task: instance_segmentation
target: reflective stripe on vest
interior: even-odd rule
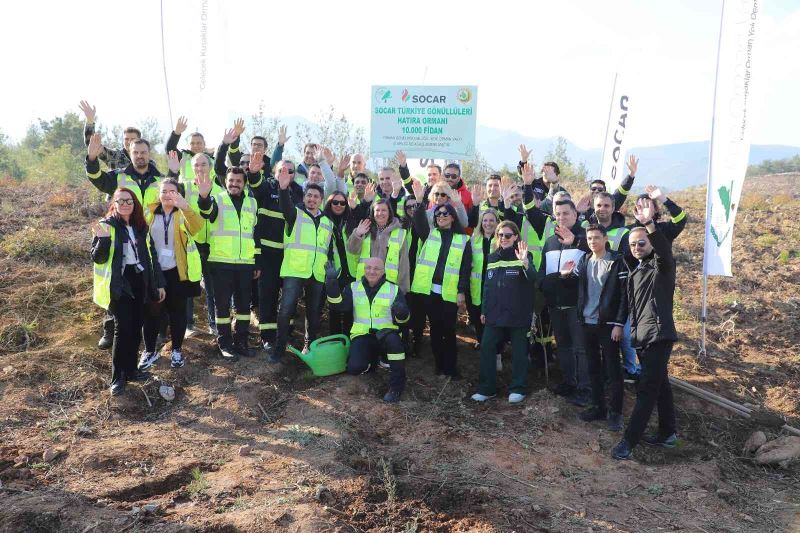
[[[545,242],[551,236],[555,234],[556,222],[550,217],[548,217],[542,236],[539,236],[525,215],[521,230],[521,239],[528,244],[528,249],[532,255],[535,269],[539,270],[542,260],[542,255]]]
[[[210,226],[209,237],[210,251],[208,261],[232,264],[255,264],[255,244],[253,233],[257,219],[257,204],[253,198],[244,195],[240,213],[238,213],[228,193],[224,192],[215,196],[218,212],[215,220]]]
[[[161,178],[154,175],[155,181],[146,186],[144,193],[144,197],[142,197],[142,192],[139,183],[128,174],[122,173],[117,175],[117,188],[126,188],[132,191],[142,206],[145,219],[150,215],[148,206],[159,201],[159,189]]]
[[[200,214],[198,203],[199,199],[199,191],[196,184],[192,182],[183,182],[185,194],[185,198],[190,207],[195,213]],[[210,222],[204,218],[203,227],[196,233],[192,235],[194,241],[203,244],[208,242],[208,237]],[[225,191],[222,188],[214,182],[212,182],[211,196],[215,196]]]
[[[470,289],[471,303],[478,306],[482,300],[482,285],[483,263],[484,259],[483,252],[483,236],[480,231],[473,235],[471,239],[472,247],[472,264],[470,276]],[[490,248],[489,253],[493,252],[496,248],[496,243],[494,239],[490,239]]]
[[[115,229],[113,226],[106,224],[110,234],[111,245],[108,258],[106,262],[102,264],[94,264],[93,283],[93,301],[102,308],[108,310],[111,300],[110,283],[111,285],[112,268],[115,249]]]
[[[351,339],[361,335],[369,334],[371,330],[393,329],[397,330],[398,326],[394,324],[391,313],[391,307],[398,292],[398,287],[390,282],[384,282],[370,302],[362,281],[359,280],[351,283],[351,287],[353,299],[353,324],[350,334]]]
[[[405,239],[406,231],[401,228],[394,228],[391,232],[388,241],[388,246],[385,263],[385,274],[388,281],[396,284],[399,276],[399,266],[400,252]],[[371,244],[371,234],[368,232],[362,242],[361,252],[357,267],[355,278],[360,279],[364,274],[365,265],[368,259],[372,257]]]
[[[195,154],[188,154],[182,151],[181,160],[180,177],[182,181],[186,183],[193,182],[195,175],[193,167],[192,160]],[[211,156],[208,156],[209,168],[209,176],[213,184],[216,183],[215,161]]]
[[[297,215],[290,235],[284,232],[284,256],[280,272],[280,277],[295,277],[307,279],[313,275],[317,281],[324,282],[325,277],[324,266],[327,260],[327,254],[332,236],[333,224],[326,216],[321,216],[318,227],[312,218],[302,209],[296,207]]]
[[[498,221],[504,220],[504,210],[498,201],[498,207],[491,206],[488,202],[488,200],[483,200],[479,205],[479,209],[478,220],[480,220],[483,213],[490,209],[494,210],[497,214]]]
[[[630,230],[626,227],[621,227],[606,231],[610,248],[610,249],[614,251],[618,251],[620,245],[623,238]]]
[[[410,292],[422,294],[430,294],[433,276],[436,268],[442,241],[439,229],[433,229],[418,254],[414,277]],[[469,237],[462,234],[453,234],[451,245],[447,253],[442,285],[442,299],[451,302],[457,302],[458,285],[461,262]]]

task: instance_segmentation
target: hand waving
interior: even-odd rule
[[[322,154],[325,160],[328,164],[329,166],[333,167],[333,166],[335,162],[335,155],[331,149],[325,146],[322,150]]]
[[[571,275],[576,265],[575,260],[570,260],[565,262],[559,270],[560,275],[563,277],[567,277]]]
[[[571,229],[565,227],[557,226],[555,229],[555,233],[562,244],[568,245],[572,245],[575,240],[575,236]]]
[[[515,252],[517,259],[523,263],[523,268],[527,270],[529,264],[528,247],[527,243],[522,240],[517,240],[517,248]]]
[[[476,184],[471,187],[471,194],[474,205],[478,205],[485,199],[484,188],[481,184]]]
[[[416,178],[412,178],[412,189],[416,198],[417,202],[422,202],[424,193],[424,187],[421,182]]]
[[[395,155],[397,160],[400,167],[406,167],[407,165],[407,157],[405,153],[401,150],[398,150]]]
[[[89,161],[95,161],[102,152],[103,148],[101,136],[99,133],[96,133],[91,136],[89,144],[87,148],[87,153]]]
[[[280,190],[286,190],[289,186],[292,180],[292,175],[288,174],[288,169],[284,164],[278,174],[277,179],[279,186]]]
[[[180,162],[178,154],[175,150],[171,150],[168,154],[168,166],[169,170],[176,174],[178,174],[180,170]]]
[[[638,169],[638,165],[639,159],[635,155],[631,154],[628,159],[627,164],[628,171],[630,176],[635,177],[636,173]]]
[[[209,174],[203,175],[197,174],[195,177],[194,182],[198,189],[199,196],[203,198],[207,198],[212,189],[212,184]]]
[[[367,218],[368,219],[364,219],[360,222],[355,230],[356,234],[360,237],[364,237],[369,231],[371,226],[371,220]]]
[[[176,134],[180,135],[187,129],[188,125],[188,121],[185,116],[180,116],[177,121],[174,131]]]
[[[634,216],[639,223],[643,225],[652,222],[655,214],[655,207],[652,200],[648,198],[641,198],[637,200],[634,211]]]
[[[535,170],[533,164],[527,163],[523,165],[522,179],[525,185],[531,185],[535,178]]]
[[[96,117],[96,107],[90,105],[88,101],[84,100],[81,100],[79,107],[83,113],[88,124],[94,124]]]
[[[525,144],[520,144],[519,147],[520,159],[523,163],[527,163],[530,155],[530,151],[526,148]]]
[[[249,172],[254,173],[258,173],[263,169],[264,165],[264,153],[260,151],[256,151],[251,156],[248,168]]]
[[[287,142],[290,138],[290,136],[287,136],[287,126],[283,125],[279,127],[278,142],[280,144],[284,146],[285,146]]]
[[[372,202],[376,195],[376,187],[374,183],[371,182],[366,185],[363,199],[368,202]]]
[[[222,141],[225,144],[230,145],[238,136],[235,129],[233,128],[225,130]]]
[[[99,221],[91,226],[91,230],[94,236],[99,238],[110,237],[110,233],[106,224]]]
[[[237,118],[234,122],[233,130],[235,135],[235,138],[239,138],[246,128],[245,129],[245,124],[243,119],[241,118]]]

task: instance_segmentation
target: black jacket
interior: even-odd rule
[[[261,172],[257,173],[248,172],[247,177],[250,188],[258,203],[258,213],[257,232],[260,240],[256,243],[261,247],[261,260],[274,260],[275,253],[282,254],[282,248],[275,246],[278,244],[283,245],[285,223],[280,202],[280,190],[277,180]],[[288,190],[292,204],[301,204],[303,199],[303,189],[298,183],[292,182]]]
[[[599,324],[624,326],[628,312],[625,286],[628,275],[628,269],[620,252],[609,251],[607,252],[614,261],[601,290],[599,306]],[[576,282],[578,289],[577,310],[580,324],[586,323],[583,311],[586,303],[588,290],[588,281],[587,268],[591,253],[587,253],[583,256],[570,277],[565,281],[570,284]]]
[[[456,219],[453,223],[453,229],[440,231],[442,241],[439,254],[433,276],[432,283],[437,284],[441,284],[443,279],[445,266],[451,245],[454,232],[463,233]],[[468,240],[462,256],[462,260],[459,271],[458,292],[466,295],[469,291],[469,282],[471,273],[472,259],[472,254],[471,241]],[[424,203],[418,203],[413,216],[413,222],[414,228],[421,241],[426,241],[432,231],[428,222],[426,211]],[[422,248],[420,244],[419,248],[420,252]],[[417,254],[419,260],[419,250]]]
[[[532,320],[534,299],[533,294],[533,288],[535,281],[535,272],[532,255],[528,253],[528,268],[524,269],[520,266],[498,267],[492,267],[493,263],[504,261],[518,261],[514,247],[507,249],[498,249],[487,257],[486,272],[483,285],[481,314],[485,316],[485,325],[499,327],[517,327],[530,328]]]
[[[559,270],[565,252],[569,250],[575,250],[579,252],[573,254],[577,263],[589,250],[586,240],[585,232],[578,222],[571,229],[575,237],[573,243],[569,245],[562,244],[558,239],[558,235],[554,235],[548,238],[544,245],[539,276],[540,281],[539,285],[545,297],[547,306],[552,308],[565,307],[573,307],[577,305],[578,293],[576,284],[566,279],[561,277]],[[553,272],[547,275],[549,263]]]
[[[136,237],[136,248],[141,263],[144,269],[143,274],[145,293],[145,302],[158,300],[157,288],[166,288],[166,283],[159,264],[156,250],[146,226],[143,230],[134,230]],[[126,225],[120,220],[114,217],[108,217],[100,221],[115,228],[114,237],[114,254],[112,260],[112,271],[110,283],[111,302],[118,300],[123,293],[134,298],[130,285],[123,275],[122,261],[124,256],[123,245],[128,242],[129,237]],[[94,237],[92,241],[91,255],[94,263],[103,265],[108,259],[112,245],[111,237]],[[149,239],[151,246],[147,247]]]
[[[648,235],[653,246],[653,253],[640,261],[631,256],[626,255],[625,260],[629,273],[626,285],[626,295],[631,321],[631,341],[634,348],[642,349],[653,343],[668,341],[673,342],[678,339],[673,317],[673,299],[676,281],[676,264],[672,254],[671,244],[663,232],[656,228],[654,232]]]
[[[118,187],[118,178],[119,174],[127,174],[139,184],[140,189],[140,193],[144,198],[144,192],[149,185],[159,180],[162,176],[161,172],[157,169],[154,162],[150,161],[147,171],[143,174],[139,174],[131,164],[124,168],[114,169],[106,171],[101,170],[98,158],[93,161],[89,160],[87,155],[85,162],[85,169],[90,181],[99,191],[112,195]]]

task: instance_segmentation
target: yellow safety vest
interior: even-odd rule
[[[471,237],[472,247],[472,264],[470,278],[470,291],[471,301],[473,305],[479,305],[482,300],[482,285],[483,263],[484,259],[483,254],[483,235],[480,228],[476,228],[476,233]],[[490,239],[490,254],[498,247],[495,239]]]
[[[208,261],[232,264],[255,264],[255,242],[253,234],[257,219],[257,202],[251,197],[244,195],[240,215],[237,211],[228,193],[225,191],[214,196],[218,209],[218,213],[214,222],[210,224],[209,238],[210,250]]]
[[[441,234],[438,229],[433,229],[418,254],[414,278],[409,292],[429,295],[431,291],[433,277],[436,267],[442,242]],[[461,234],[453,234],[451,246],[447,254],[442,286],[442,299],[451,302],[457,302],[458,284],[461,264],[466,245],[469,241],[469,236]]]
[[[354,317],[350,335],[351,339],[363,335],[369,334],[371,330],[393,329],[397,330],[398,326],[394,324],[391,313],[391,307],[398,293],[398,286],[388,281],[384,282],[370,302],[363,284],[363,280],[360,279],[351,283]]]
[[[402,228],[394,228],[391,232],[388,241],[388,248],[385,263],[385,271],[386,279],[391,282],[396,284],[399,276],[399,266],[400,254],[406,235],[406,231]],[[361,252],[357,267],[355,278],[360,279],[364,274],[365,265],[367,261],[371,256],[371,234],[368,232],[362,242]]]
[[[542,262],[544,245],[548,238],[555,234],[556,222],[550,217],[548,217],[542,236],[538,235],[533,227],[528,220],[524,215],[521,231],[521,238],[528,244],[528,248],[532,255],[535,269],[539,270]]]
[[[149,205],[159,202],[159,191],[160,183],[162,178],[154,175],[155,181],[149,184],[145,189],[143,198],[139,184],[130,175],[123,173],[117,174],[117,188],[126,188],[132,191],[140,203],[142,204],[144,216],[147,217],[149,213]]]
[[[115,249],[115,228],[107,223],[110,234],[111,244],[108,258],[106,262],[102,264],[94,263],[93,286],[93,301],[99,306],[104,309],[108,310],[111,300],[111,295],[110,288],[112,271],[112,267]]]
[[[309,214],[297,207],[297,216],[291,234],[284,233],[284,256],[280,272],[280,277],[295,277],[307,279],[313,275],[317,281],[324,282],[325,278],[324,266],[327,260],[327,255],[332,235],[333,224],[325,215],[321,216],[318,228]]]
[[[500,201],[498,206],[496,207],[489,205],[488,200],[483,200],[479,205],[479,213],[478,220],[480,223],[480,218],[483,213],[488,210],[491,209],[497,212],[498,222],[504,220],[504,209],[500,205]],[[476,231],[480,231],[480,228],[476,228]]]
[[[199,191],[197,185],[192,181],[182,181],[185,192],[185,198],[191,209],[200,215],[200,211],[198,203],[199,199]],[[199,231],[192,236],[195,242],[203,244],[208,243],[208,236],[210,229],[210,222],[204,218],[204,225]],[[216,183],[212,181],[212,188],[210,192],[210,196],[216,196],[225,190]]]
[[[191,182],[195,179],[195,174],[193,169],[192,160],[194,154],[191,155],[184,152],[181,159],[180,178],[182,182],[187,183]],[[215,161],[213,157],[208,156],[209,166],[209,176],[212,182],[217,184],[215,168],[214,167]]]

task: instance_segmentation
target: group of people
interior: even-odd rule
[[[511,344],[511,376],[507,400],[514,405],[526,399],[530,362],[546,366],[555,351],[563,380],[553,391],[585,409],[578,415],[586,422],[604,421],[611,431],[626,431],[612,455],[623,460],[639,442],[674,447],[677,437],[667,365],[676,334],[671,310],[676,276],[671,244],[686,224],[685,212],[653,185],[635,199],[631,224],[621,211],[635,178],[638,162],[632,155],[627,162],[629,173],[612,194],[601,179],[575,198],[560,185],[558,164],[547,161],[538,176],[525,145],[521,145],[517,180],[490,174],[483,183],[467,188],[457,163],[427,166],[427,184],[411,176],[402,150],[395,155],[400,168],[384,166],[372,180],[363,154],[335,156],[330,149],[309,142],[298,165],[282,156],[289,137],[283,126],[270,158],[265,137],[251,137],[249,153],[242,153],[239,143],[245,124],[237,119],[212,157],[200,132],[190,133],[187,148],[177,147],[189,123],[181,116],[166,145],[169,173],[163,176],[150,157],[150,145],[134,127],[125,129],[123,150],[106,148],[94,128],[96,109],[82,101],[87,145],[86,170],[90,183],[111,196],[107,215],[93,227],[94,301],[107,311],[100,346],[112,350],[111,394],[122,394],[128,381],[145,380],[160,355],[158,340],[168,325],[173,369],[186,364],[181,348],[185,336],[196,334],[193,299],[205,290],[209,327],[224,360],[255,356],[262,347],[268,364],[279,364],[284,357],[301,296],[305,305],[305,349],[320,336],[326,303],[329,334],[348,334],[351,340],[347,372],[360,375],[382,365],[390,371],[384,402],[400,401],[406,382],[405,358],[420,356],[427,321],[436,374],[460,379],[456,333],[460,308],[468,315],[480,353],[478,389],[471,399],[485,403],[497,394],[497,372],[502,370],[504,345]],[[636,402],[626,428],[622,413],[624,377],[639,382]],[[251,309],[257,312],[261,344],[256,350],[248,345]],[[645,436],[646,422],[657,405],[659,416],[658,433]]]

